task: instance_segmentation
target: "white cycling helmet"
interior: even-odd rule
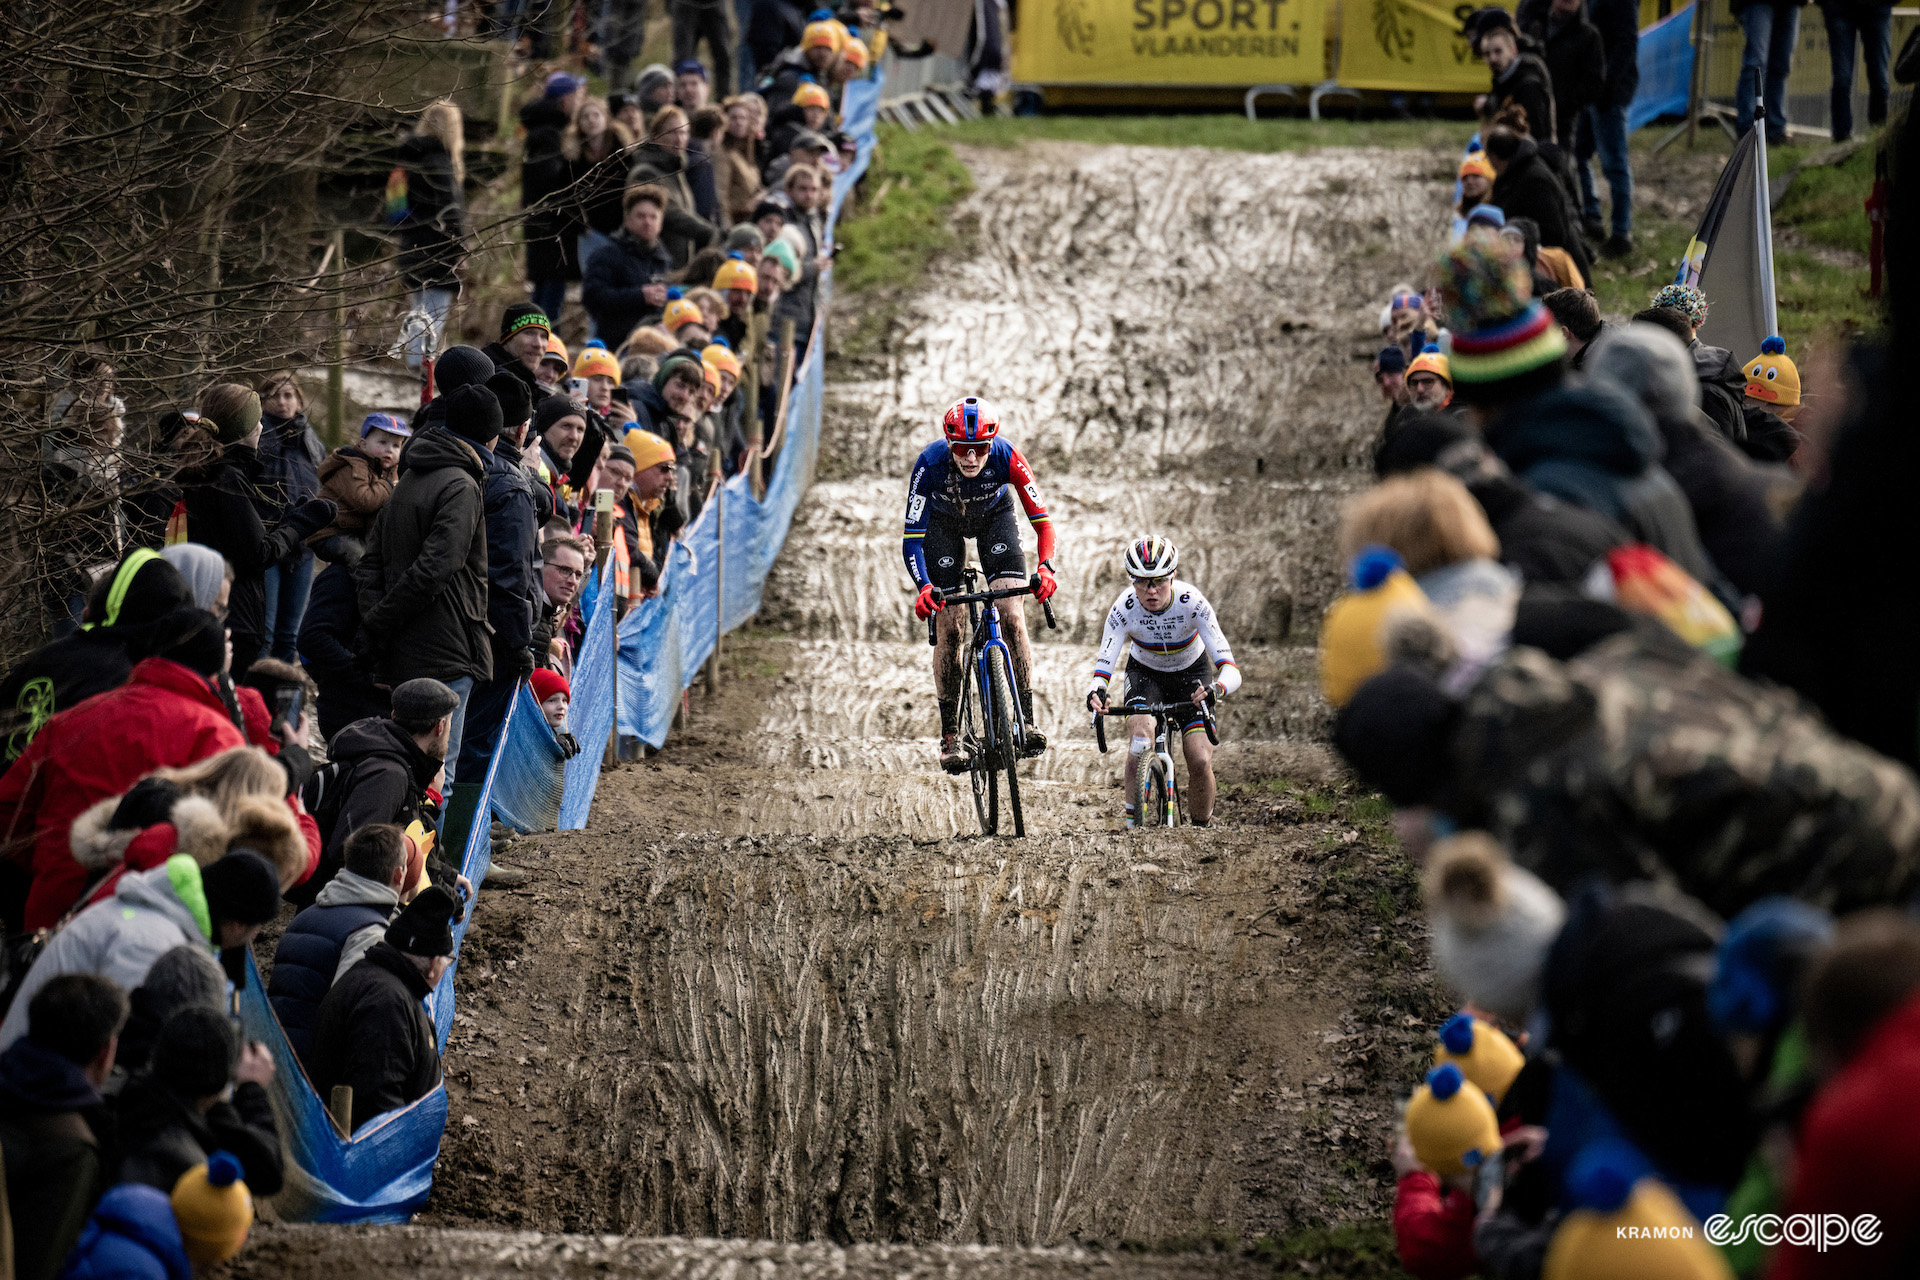
[[[1148,536],[1128,543],[1125,555],[1125,565],[1128,576],[1134,579],[1152,580],[1173,577],[1178,565],[1178,550],[1171,541],[1155,536]]]

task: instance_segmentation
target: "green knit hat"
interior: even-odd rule
[[[677,349],[663,357],[652,379],[652,384],[656,390],[662,390],[677,370],[684,367],[689,368],[704,381],[704,366],[697,353],[692,353],[687,349]]]

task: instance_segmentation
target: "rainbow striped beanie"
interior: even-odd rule
[[[1565,339],[1550,313],[1531,296],[1531,275],[1519,246],[1490,233],[1478,231],[1442,253],[1436,265],[1451,338],[1449,365],[1455,387],[1503,382],[1556,364],[1565,355]]]

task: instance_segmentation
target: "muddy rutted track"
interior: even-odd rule
[[[972,258],[940,266],[881,352],[837,362],[819,482],[802,505],[754,637],[731,641],[728,681],[662,755],[604,778],[589,832],[517,842],[507,860],[534,873],[530,891],[484,896],[460,967],[461,1003],[449,1056],[452,1121],[427,1222],[636,1234],[1037,1245],[1275,1232],[1308,1220],[1380,1211],[1377,1133],[1392,1104],[1384,1082],[1429,1012],[1402,870],[1377,813],[1343,793],[1324,746],[1310,650],[1302,642],[1335,586],[1330,537],[1337,500],[1358,485],[1378,415],[1358,363],[1379,289],[1410,270],[1439,214],[1420,154],[1337,152],[1294,155],[1040,147],[970,154],[983,233]],[[902,477],[947,402],[971,391],[1001,401],[1061,526],[1061,631],[1037,633],[1035,693],[1054,748],[1023,774],[1031,839],[980,840],[965,786],[930,769],[934,713],[924,631],[912,622],[897,546]],[[1240,649],[1249,686],[1225,707],[1223,830],[1128,837],[1118,833],[1117,759],[1096,754],[1080,706],[1094,630],[1119,584],[1114,548],[1143,527],[1173,532]],[[617,1275],[656,1265],[608,1260]]]

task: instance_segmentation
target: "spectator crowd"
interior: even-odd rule
[[[301,377],[286,369],[251,385],[219,381],[155,423],[135,469],[109,357],[85,354],[52,406],[42,463],[51,489],[99,517],[61,548],[46,599],[55,635],[0,679],[0,910],[9,940],[0,995],[0,1121],[14,1272],[21,1277],[176,1274],[237,1252],[252,1218],[251,1195],[275,1195],[285,1178],[269,1087],[279,1071],[302,1072],[348,1134],[427,1095],[442,1076],[436,1035],[422,1002],[445,974],[475,888],[458,870],[511,703],[528,688],[562,759],[583,749],[568,729],[572,669],[597,592],[614,591],[617,607],[660,593],[671,545],[724,480],[777,451],[776,412],[814,326],[832,180],[857,154],[834,122],[846,84],[871,70],[868,9],[796,18],[750,93],[731,89],[731,26],[700,27],[673,68],[647,67],[608,100],[570,70],[545,76],[522,111],[526,301],[507,305],[487,346],[440,345],[468,248],[462,118],[451,101],[431,104],[404,138],[387,202],[414,308],[401,346],[426,388],[416,414],[369,413],[350,444],[328,451],[308,421]],[[273,953],[266,994],[297,1062],[282,1062],[235,1030],[248,947],[291,909]],[[557,330],[577,298],[587,342],[571,354]],[[494,862],[488,881],[524,883],[526,873]]]
[[[1401,1264],[1421,1280],[1671,1276],[1886,1277],[1913,1275],[1920,1255],[1920,1114],[1909,1095],[1920,1074],[1920,663],[1920,617],[1910,592],[1889,591],[1868,547],[1910,545],[1916,530],[1897,486],[1916,460],[1894,361],[1920,315],[1897,289],[1914,267],[1898,252],[1889,332],[1801,371],[1777,335],[1737,353],[1701,340],[1712,300],[1684,282],[1661,287],[1630,317],[1605,317],[1589,288],[1563,166],[1568,109],[1602,86],[1610,42],[1586,31],[1577,5],[1551,4],[1540,56],[1502,15],[1479,27],[1478,44],[1494,74],[1483,144],[1460,166],[1460,215],[1425,279],[1389,291],[1372,371],[1387,414],[1372,457],[1377,484],[1346,502],[1338,536],[1351,581],[1322,622],[1319,665],[1339,751],[1362,781],[1391,799],[1401,843],[1420,868],[1434,967],[1462,1011],[1436,1031],[1432,1059],[1387,1143],[1397,1181],[1393,1223]],[[1559,157],[1525,125],[1557,120]],[[1912,202],[1896,198],[1895,233],[1915,224]],[[1920,143],[1904,124],[1900,159]]]

